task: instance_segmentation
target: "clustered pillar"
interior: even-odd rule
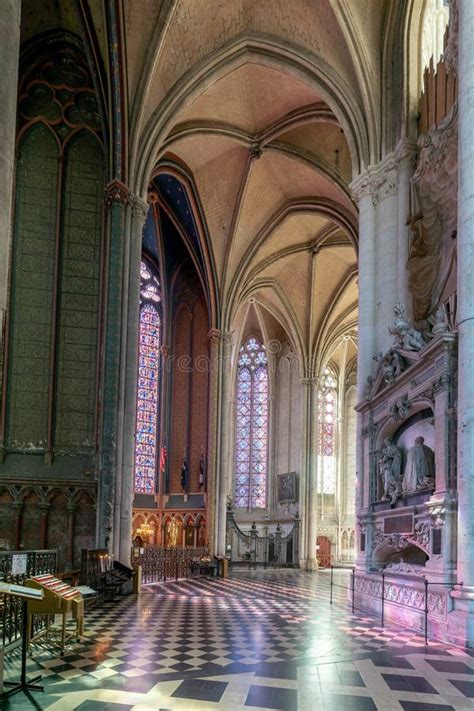
[[[458,323],[459,345],[458,378],[458,454],[457,477],[458,501],[458,578],[459,588],[453,592],[457,614],[449,616],[453,621],[451,631],[452,641],[474,640],[474,432],[474,381],[473,377],[474,361],[474,228],[474,3],[470,0],[459,0],[459,52],[458,56],[459,108],[458,117],[458,229],[457,238],[458,260]]]

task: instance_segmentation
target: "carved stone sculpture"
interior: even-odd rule
[[[389,501],[393,505],[401,495],[402,491],[402,481],[401,477],[402,463],[402,451],[392,440],[387,438],[384,443],[379,460],[379,470],[382,477],[384,488],[382,501]]]
[[[434,318],[435,320],[433,325],[432,332],[433,336],[449,332],[449,328],[447,323],[446,312],[444,307],[439,307],[436,312]]]
[[[432,449],[424,444],[424,438],[421,436],[415,438],[414,446],[409,450],[405,472],[403,479],[403,491],[408,492],[420,489],[430,488],[434,485],[435,477],[435,466],[434,453]]]
[[[395,349],[390,349],[384,354],[380,352],[372,358],[382,367],[383,377],[384,381],[388,383],[393,382],[398,375],[402,372],[402,361],[400,356]]]
[[[395,349],[399,348],[408,351],[419,351],[425,344],[423,336],[421,332],[411,326],[405,315],[405,306],[402,304],[397,304],[394,308],[395,317],[393,326],[389,328],[389,332],[396,337],[396,341],[394,345]]]

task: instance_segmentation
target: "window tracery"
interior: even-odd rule
[[[336,486],[336,466],[335,447],[336,417],[337,391],[337,382],[333,372],[329,368],[325,368],[321,378],[318,401],[318,452],[319,464],[318,468],[320,485],[318,490],[324,494],[334,494]]]
[[[159,279],[149,265],[142,261],[140,271],[141,283],[140,294],[139,351],[136,416],[134,483],[134,493],[155,494],[158,442],[158,418],[161,330],[161,321],[159,307],[161,300]]]
[[[235,485],[234,503],[236,507],[247,508],[265,508],[266,503],[268,449],[268,400],[269,390],[268,361],[264,345],[252,336],[240,348],[238,363],[236,401]]]

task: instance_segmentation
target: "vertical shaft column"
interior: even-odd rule
[[[399,299],[397,290],[398,204],[398,169],[392,161],[383,161],[377,168],[377,177],[373,178],[376,190],[372,193],[372,201],[376,208],[375,219],[376,238],[374,242],[375,246],[375,263],[377,267],[375,271],[375,318],[376,350],[385,352],[390,346],[393,340],[388,331],[388,327],[393,321],[393,308]]]
[[[219,352],[220,330],[213,329],[208,332],[209,346],[209,393],[208,426],[207,459],[205,490],[206,502],[207,539],[211,548],[211,554],[215,552],[215,540],[216,518],[218,513],[216,484],[217,480],[217,439],[219,431],[217,421],[218,399],[219,369]]]
[[[0,372],[1,374],[5,317],[8,297],[7,293],[11,238],[12,232],[12,199],[15,147],[18,74],[21,0],[6,0],[2,4],[0,15],[0,65],[2,69],[0,81],[0,102],[2,117],[0,124]]]
[[[100,448],[101,458],[98,469],[98,490],[96,544],[101,548],[109,546],[118,554],[116,537],[120,534],[115,528],[116,518],[115,502],[121,498],[121,477],[117,477],[117,466],[119,427],[120,377],[122,362],[121,358],[122,354],[121,344],[123,305],[123,279],[127,237],[126,228],[126,213],[129,200],[129,190],[119,181],[114,181],[107,186],[106,193],[107,221],[107,289],[105,311],[104,357],[100,433]]]
[[[38,507],[40,511],[40,546],[43,550],[47,548],[48,517],[51,506],[49,502],[41,502]]]
[[[459,93],[458,194],[458,279],[458,322],[459,344],[458,380],[459,384],[458,404],[458,580],[474,591],[474,403],[474,292],[473,274],[474,270],[474,3],[470,0],[459,0],[459,43],[458,66]]]
[[[13,501],[12,506],[14,513],[14,542],[13,544],[14,550],[19,550],[21,542],[22,518],[22,514],[24,505],[22,501]]]
[[[318,382],[317,378],[311,378],[308,382],[308,440],[309,450],[307,488],[307,505],[306,509],[307,523],[307,537],[306,550],[307,570],[317,570],[318,566],[316,552],[318,508],[318,493],[317,478],[318,476],[317,433],[318,399]]]
[[[66,504],[67,516],[67,544],[66,555],[65,570],[72,570],[74,561],[74,515],[77,507],[74,502],[69,502]]]
[[[227,496],[229,492],[229,488],[231,461],[230,443],[231,439],[232,417],[233,409],[230,402],[232,367],[231,361],[232,347],[232,339],[230,333],[223,333],[221,341],[221,355],[219,364],[221,385],[220,400],[220,431],[219,472],[217,496],[218,519],[217,542],[216,549],[218,555],[225,555],[226,531]]]
[[[130,202],[131,214],[128,258],[124,266],[124,292],[128,294],[124,302],[124,311],[122,317],[122,368],[120,381],[121,395],[119,406],[119,420],[121,427],[119,431],[120,445],[117,464],[117,477],[121,477],[120,496],[116,497],[115,520],[114,552],[119,561],[128,565],[130,561],[130,549],[131,545],[134,467],[138,360],[139,312],[140,306],[140,264],[142,249],[142,230],[148,207],[146,203],[136,196],[132,196]]]
[[[367,380],[372,371],[372,359],[375,349],[375,210],[372,199],[372,183],[369,176],[365,174],[358,179],[352,186],[353,192],[359,203],[359,250],[358,269],[359,287],[358,320],[357,391],[357,400],[359,404],[364,399]],[[356,490],[355,495],[356,517],[356,550],[360,547],[360,531],[357,522],[357,514],[361,512],[364,504],[364,456],[362,430],[363,426],[362,414],[358,411],[356,422]]]

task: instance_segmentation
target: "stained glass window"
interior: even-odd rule
[[[135,446],[134,479],[134,491],[138,493],[155,494],[156,467],[158,440],[158,412],[160,347],[161,335],[160,330],[161,324],[159,306],[161,300],[159,280],[148,265],[142,261],[141,266],[139,343],[139,354],[137,400]]]
[[[237,377],[236,404],[235,484],[234,502],[236,507],[247,508],[265,508],[266,503],[268,445],[268,398],[269,392],[267,356],[264,345],[255,338],[249,338],[242,346],[239,353]]]
[[[318,467],[319,491],[325,494],[335,494],[336,478],[335,438],[337,393],[336,390],[337,382],[332,371],[328,368],[324,368],[320,383],[318,402]]]

